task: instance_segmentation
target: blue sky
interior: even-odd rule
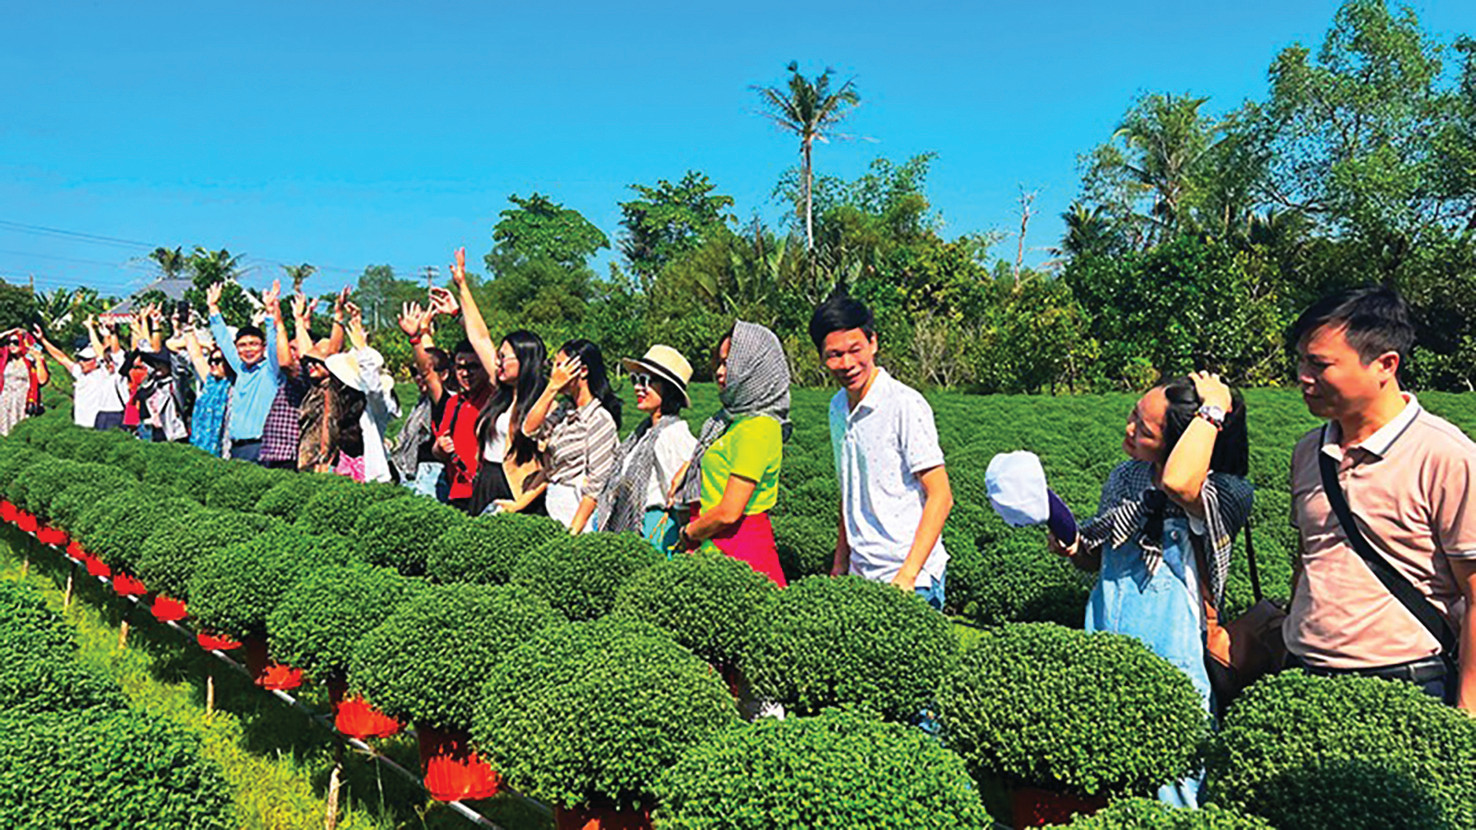
[[[937,152],[928,191],[949,235],[1017,227],[1019,188],[1040,191],[1027,242],[1034,262],[1060,237],[1059,214],[1078,191],[1077,156],[1106,139],[1134,96],[1147,90],[1208,95],[1218,113],[1265,92],[1265,71],[1277,51],[1295,41],[1319,45],[1338,5],[1336,0],[956,2],[613,3],[35,2],[0,0],[0,278],[17,283],[34,274],[38,290],[84,283],[118,296],[143,286],[152,273],[143,257],[154,245],[224,247],[247,256],[253,285],[279,274],[278,263],[312,262],[324,270],[308,284],[320,292],[352,280],[369,264],[390,263],[403,277],[446,261],[463,243],[478,263],[508,194],[539,190],[580,211],[614,239],[627,186],[702,170],[737,201],[737,215],[775,221],[785,209],[769,198],[776,178],[797,160],[795,142],[759,117],[751,84],[781,84],[791,58],[811,73],[828,66],[855,80],[863,101],[844,129],[861,139],[824,145],[816,153],[817,172],[854,178],[879,154],[899,161],[923,151]],[[1471,0],[1429,0],[1413,4],[1426,28],[1448,39],[1476,28]],[[1013,238],[996,251],[1013,258]]]

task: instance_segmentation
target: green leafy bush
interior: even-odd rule
[[[762,830],[779,827],[844,830],[860,827],[925,828],[956,830],[986,830],[992,825],[961,759],[919,730],[901,724],[881,722],[850,711],[829,710],[815,717],[764,719],[722,732],[688,751],[659,781],[656,823],[665,830]]]
[[[137,479],[143,480],[151,457],[151,452],[155,447],[174,446],[169,444],[155,445],[150,442],[141,442],[121,430],[112,430],[100,433],[115,438],[104,450],[98,460],[111,467],[124,472]]]
[[[1197,809],[1173,808],[1151,798],[1134,797],[1114,801],[1106,808],[1093,815],[1079,815],[1068,824],[1055,826],[1055,830],[1273,830],[1272,826],[1259,818],[1210,804],[1202,805]]]
[[[840,497],[838,484],[834,478],[815,478],[800,484],[791,491],[782,494],[776,505],[776,512],[787,517],[806,517],[831,527],[838,527]]]
[[[139,485],[137,480],[121,470],[102,464],[83,464],[84,472],[80,478],[71,481],[51,500],[50,513],[53,522],[71,532],[82,513],[97,503],[117,492],[134,489]]]
[[[72,630],[59,614],[48,607],[42,595],[33,588],[21,582],[0,580],[0,665],[55,655],[71,655],[77,648]]]
[[[265,517],[249,514],[203,509],[193,514],[181,515],[161,515],[157,526],[144,544],[135,564],[138,577],[151,589],[181,600],[188,599],[189,581],[195,570],[197,561],[206,554],[234,543],[250,540],[269,528],[281,524]]]
[[[347,542],[339,538],[314,536],[291,526],[278,524],[251,538],[208,551],[199,557],[187,586],[190,612],[205,626],[237,637],[265,636],[267,617],[298,581],[313,571],[347,564],[354,559]]]
[[[7,656],[0,664],[0,712],[57,713],[93,707],[120,709],[126,707],[127,699],[115,682],[86,669],[76,663],[71,649],[64,649],[54,653],[12,654],[10,649],[0,644],[0,653]],[[15,632],[0,628],[0,641],[13,636]]]
[[[1283,830],[1332,827],[1349,830],[1393,827],[1476,828],[1476,720],[1427,696],[1410,684],[1361,677],[1314,677],[1295,670],[1272,676],[1252,686],[1232,705],[1209,758],[1209,790],[1215,802],[1263,816]]]
[[[744,670],[759,695],[779,702],[795,713],[810,714],[830,706],[853,705],[899,720],[911,719],[928,705],[957,651],[957,641],[946,619],[915,594],[903,592],[890,585],[849,576],[807,578],[771,595],[759,610],[752,629]]]
[[[262,495],[278,482],[293,474],[288,472],[263,467],[253,462],[235,460],[218,463],[216,474],[205,497],[205,506],[216,509],[252,512]]]
[[[1132,637],[1101,632],[1087,633],[1045,623],[1022,623],[986,630],[964,654],[940,691],[939,702],[947,741],[974,769],[1017,783],[1089,794],[1140,794],[1185,776],[1197,763],[1201,742],[1207,735],[1207,716],[1189,678]]]
[[[0,495],[9,500],[9,488],[15,481],[20,471],[44,455],[42,451],[22,441],[12,439],[0,441]]]
[[[8,439],[12,441],[30,444],[40,450],[44,450],[45,443],[53,436],[61,431],[73,428],[66,418],[58,417],[52,413],[48,413],[48,417],[38,417],[26,418],[12,429]]]
[[[175,494],[192,499],[203,504],[226,462],[195,451],[190,454],[188,461],[174,462],[169,465],[169,472],[164,482],[174,490]],[[151,462],[149,472],[152,474],[154,469]],[[149,480],[154,480],[154,475],[149,475]]]
[[[571,620],[587,620],[606,614],[613,608],[617,591],[629,579],[643,569],[664,559],[650,544],[634,533],[593,533],[577,536],[559,535],[539,547],[525,553],[518,559],[510,583],[523,586],[538,595]]]
[[[295,522],[308,502],[319,493],[331,487],[350,486],[356,484],[352,479],[334,474],[320,473],[299,473],[284,478],[263,493],[254,508],[255,512],[280,518],[289,522]]]
[[[329,534],[348,536],[352,534],[359,521],[370,506],[382,501],[410,496],[409,489],[397,485],[380,483],[366,483],[351,487],[331,487],[311,497],[299,513],[295,523],[301,530],[318,535]]]
[[[167,496],[157,488],[136,484],[108,495],[87,511],[77,538],[85,549],[111,565],[131,570],[135,569],[149,538],[163,526],[174,520],[185,520],[202,510],[196,502],[176,496]]]
[[[422,583],[401,576],[392,570],[357,564],[315,570],[305,576],[290,589],[267,618],[268,649],[274,658],[322,678],[329,674],[343,674],[347,672],[355,645],[365,635],[387,619]]]
[[[510,580],[517,561],[523,554],[568,533],[561,523],[548,517],[519,514],[495,514],[469,519],[451,528],[430,547],[427,553],[426,572],[431,579],[444,583],[460,582],[502,584]]]
[[[716,666],[738,666],[746,645],[748,628],[758,616],[760,606],[777,588],[769,578],[756,572],[746,563],[719,553],[700,553],[689,556],[681,555],[638,572],[619,589],[615,608],[616,612],[651,623],[667,632],[675,641]]]
[[[438,728],[465,729],[471,726],[474,704],[481,693],[481,686],[494,666],[515,648],[560,619],[540,598],[517,586],[489,586],[462,584],[427,587],[402,604],[381,624],[358,640],[351,661],[349,682],[387,715]]]
[[[821,520],[804,516],[773,516],[772,523],[776,548],[782,569],[788,581],[795,582],[807,576],[829,576],[833,562],[838,530],[837,522],[826,523]]]
[[[145,827],[163,830],[227,830],[236,826],[231,803],[231,788],[217,765],[205,759],[198,738],[159,719],[138,713],[91,708],[65,714],[0,711],[0,826],[29,830],[49,830],[56,827]]]
[[[512,785],[546,802],[567,807],[582,805],[633,807],[653,804],[655,780],[693,746],[738,721],[732,696],[714,670],[650,624],[619,617],[547,628],[511,652],[492,672],[475,704],[473,737]]]
[[[135,441],[137,462],[140,467],[139,478],[145,483],[173,487],[183,467],[195,467],[219,470],[225,461],[207,455],[191,445],[168,443],[157,444]],[[196,493],[197,500],[203,499],[208,490],[208,486]]]
[[[406,575],[421,575],[425,572],[427,552],[444,533],[467,519],[462,512],[429,498],[399,498],[379,502],[368,507],[354,529],[353,538],[360,545],[367,562],[393,568]]]
[[[49,518],[50,501],[69,483],[81,477],[83,464],[67,459],[46,456],[25,467],[17,476],[15,496],[10,499],[19,507],[44,519]]]

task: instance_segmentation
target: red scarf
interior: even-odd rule
[[[29,381],[26,401],[27,411],[40,403],[40,386],[35,366],[26,360]],[[0,391],[3,391],[5,372],[11,357],[10,348],[0,349]],[[22,342],[22,353],[14,359],[24,360],[27,352],[34,347],[34,340],[30,335],[23,332],[16,332],[15,336],[20,337]]]

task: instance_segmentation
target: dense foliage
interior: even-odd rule
[[[229,461],[217,469],[216,475],[205,495],[205,506],[217,509],[237,511],[253,511],[262,494],[267,491],[277,482],[291,476],[287,472],[263,467],[254,463],[242,461]]]
[[[267,618],[296,582],[315,570],[346,564],[355,559],[355,553],[348,543],[339,538],[314,536],[292,526],[276,525],[244,541],[238,541],[207,552],[198,559],[187,586],[191,614],[207,627],[239,637],[265,635]]]
[[[245,542],[279,523],[265,517],[233,512],[203,510],[195,514],[161,515],[157,517],[158,526],[145,543],[136,563],[137,575],[150,588],[178,599],[188,599],[189,583],[199,560],[206,555],[235,543]]]
[[[430,547],[426,555],[426,574],[433,580],[444,583],[459,582],[501,584],[510,581],[516,562],[524,553],[535,549],[567,532],[559,522],[547,517],[518,514],[494,514],[470,519],[453,526]]]
[[[367,562],[393,568],[406,575],[420,575],[425,572],[427,552],[446,532],[466,520],[465,513],[428,498],[396,498],[369,505],[356,525],[352,535]]]
[[[587,620],[606,614],[613,608],[617,592],[623,584],[641,570],[655,564],[662,558],[647,541],[632,533],[592,533],[578,536],[560,535],[521,556],[513,570],[511,583],[525,588],[543,599],[571,620]]]
[[[465,729],[472,725],[472,713],[482,695],[481,685],[497,664],[511,651],[560,618],[544,601],[518,586],[454,585],[429,586],[397,608],[387,619],[357,642],[351,659],[349,683],[390,716],[438,728]]]
[[[1202,740],[1207,737],[1208,718],[1188,677],[1131,637],[1100,632],[1088,634],[1045,623],[1008,625],[985,631],[965,653],[937,696],[948,743],[977,771],[1017,783],[1089,794],[1142,794],[1187,774],[1195,765]]]
[[[331,487],[351,485],[352,480],[342,476],[320,473],[300,473],[293,476],[287,476],[262,493],[253,508],[255,512],[280,518],[289,522],[295,522],[300,516],[302,511],[313,497]]]
[[[917,596],[899,591],[890,585],[848,576],[807,578],[769,596],[757,611],[743,668],[759,695],[782,703],[789,711],[808,715],[830,706],[851,705],[904,721],[915,717],[929,704],[957,649],[957,640],[946,620]]]
[[[982,830],[992,825],[961,759],[916,728],[873,720],[854,712],[832,709],[814,717],[766,718],[722,732],[690,750],[658,782],[660,801],[655,824],[664,830],[765,830],[777,827],[801,827],[822,830],[848,830],[862,826]]]
[[[741,665],[750,627],[756,623],[765,599],[777,589],[769,578],[756,572],[746,563],[719,553],[679,556],[640,571],[621,587],[617,595],[615,611],[653,624],[667,632],[675,641],[716,666]]]
[[[1118,799],[1095,815],[1079,815],[1069,824],[1056,826],[1055,830],[1273,830],[1271,825],[1262,819],[1212,804],[1201,805],[1198,809],[1185,809],[1170,807],[1157,800],[1141,797]]]
[[[1476,825],[1476,722],[1456,709],[1442,705],[1410,684],[1358,677],[1316,677],[1293,671],[1272,676],[1252,686],[1231,708],[1211,753],[1209,785],[1214,801],[1265,817],[1282,830],[1306,830],[1331,826],[1353,829],[1398,826],[1459,829]]]
[[[330,673],[342,674],[347,671],[355,646],[361,638],[388,618],[419,586],[418,582],[406,578],[389,569],[360,565],[346,565],[312,570],[288,590],[266,619],[269,650],[275,659],[321,678]]]
[[[637,807],[653,804],[655,779],[693,746],[738,721],[733,697],[713,669],[649,624],[619,617],[547,628],[515,649],[493,670],[475,704],[474,738],[512,785],[548,803],[570,807],[582,805]]]
[[[335,534],[347,537],[352,534],[367,509],[378,502],[406,497],[410,493],[407,489],[396,485],[371,483],[356,487],[332,487],[320,490],[308,500],[299,513],[295,523],[300,529],[313,534]]]

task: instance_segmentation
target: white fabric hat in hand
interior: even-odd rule
[[[1050,519],[1050,503],[1045,474],[1038,456],[1028,451],[1018,451],[995,455],[986,469],[986,485],[992,508],[1011,526],[1020,527],[1041,524]]]

